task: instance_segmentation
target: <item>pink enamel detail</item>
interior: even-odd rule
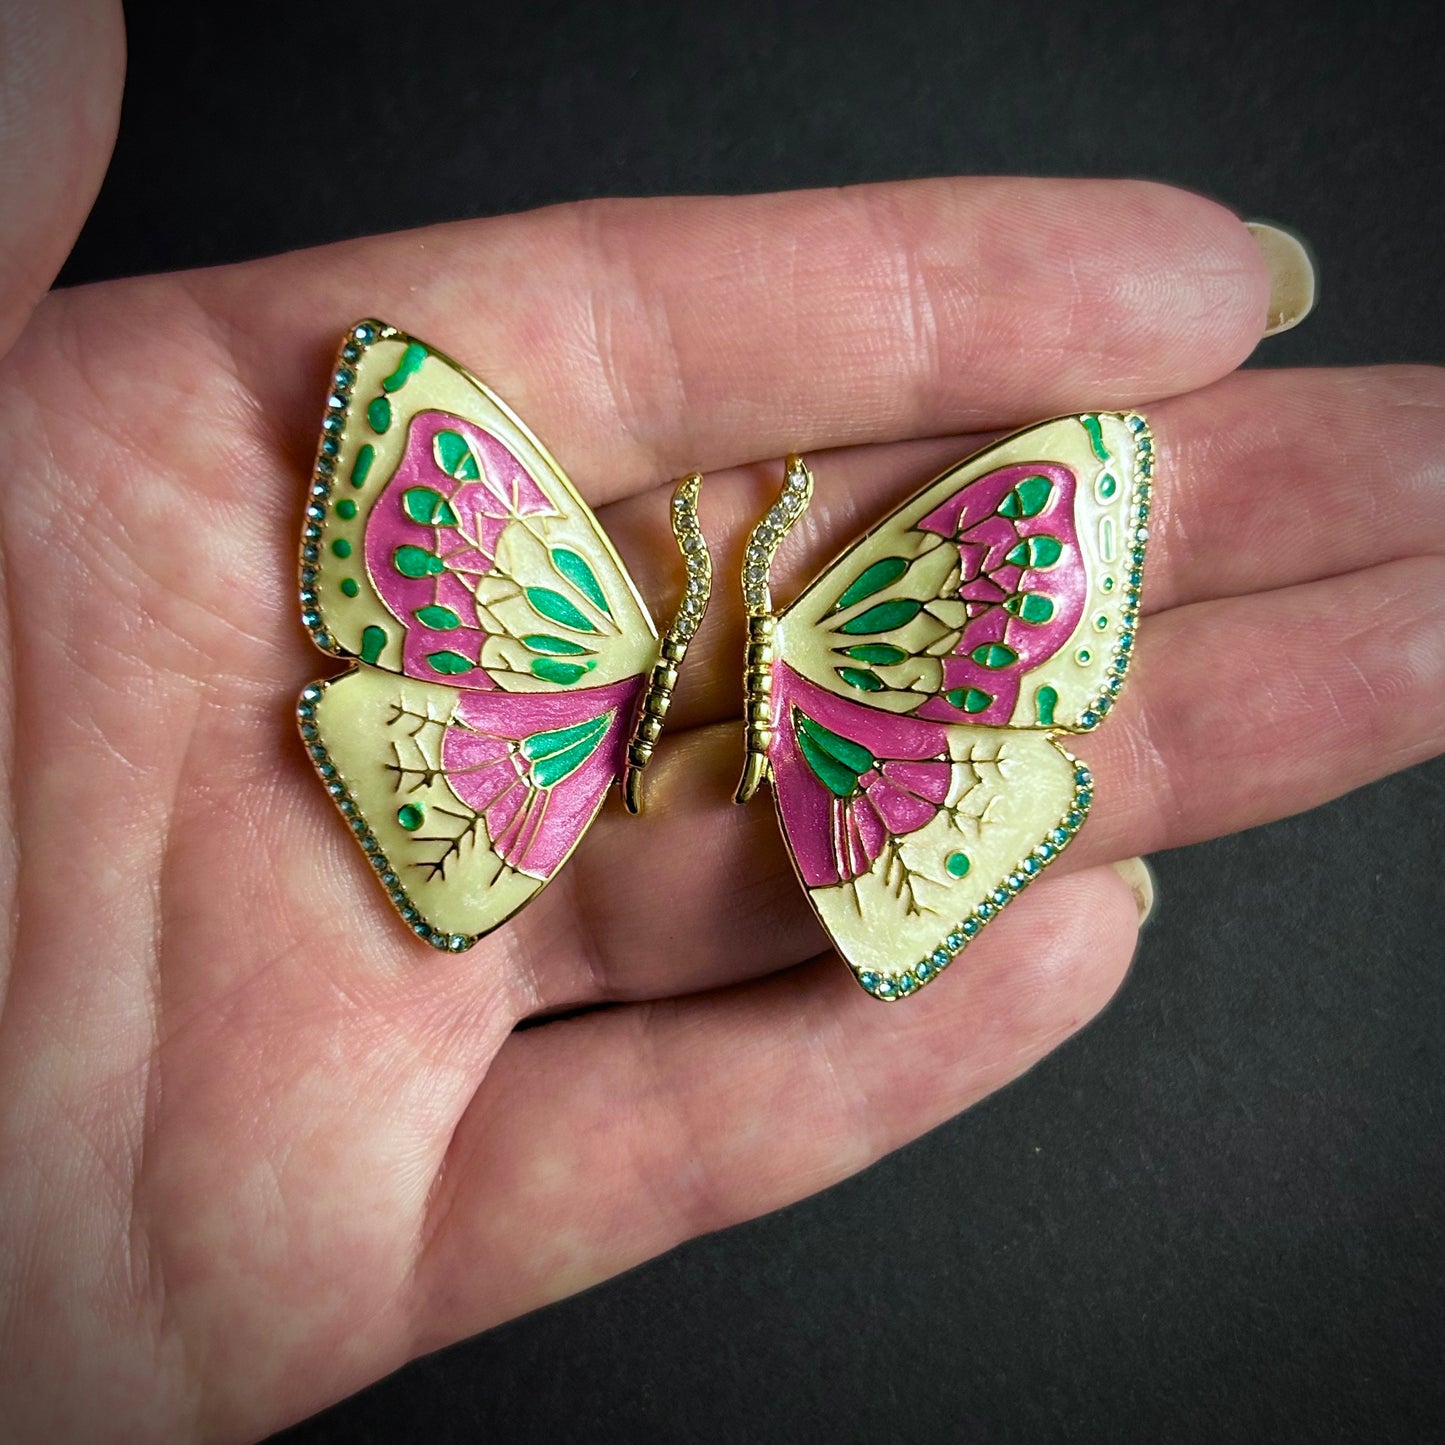
[[[938,694],[919,707],[917,716],[943,721],[1006,726],[1015,711],[1022,677],[1061,650],[1082,617],[1089,585],[1074,520],[1076,479],[1068,467],[1035,461],[997,469],[966,485],[918,523],[916,527],[956,540],[962,566],[958,596],[970,605],[971,614],[954,653],[944,660],[944,682]],[[1045,476],[1054,484],[1045,507],[1034,517],[1010,518],[998,515],[998,508],[1014,485],[1031,476]],[[1025,568],[1004,559],[1022,539],[1049,534],[1063,544],[1059,560],[1047,568]],[[1034,591],[1045,593],[1055,606],[1052,617],[1043,624],[1028,623],[1005,610],[1004,604],[1013,594]],[[992,695],[994,701],[981,712],[968,714],[950,704],[942,694],[960,688],[977,688]],[[980,646],[994,642],[1004,643],[1017,654],[1017,661],[1005,668],[986,668],[969,655]]]
[[[504,444],[474,424],[443,412],[427,411],[413,416],[405,451],[397,469],[377,499],[367,520],[364,545],[368,574],[381,600],[404,626],[403,672],[410,677],[468,688],[494,688],[496,682],[481,670],[454,676],[440,675],[426,660],[429,653],[452,651],[478,664],[487,635],[478,618],[475,597],[476,581],[493,568],[498,541],[507,525],[519,515],[553,514],[556,510],[521,463]],[[483,474],[480,481],[457,481],[437,465],[432,447],[438,432],[455,430],[467,440]],[[414,521],[406,512],[402,498],[411,487],[428,487],[447,499],[458,519],[458,526],[438,526]],[[397,571],[393,559],[402,546],[413,546],[444,559],[446,569],[438,575],[411,579]],[[449,607],[462,621],[455,629],[431,629],[416,619],[416,611],[431,605]]]
[[[494,851],[510,866],[545,881],[563,862],[596,812],[610,783],[623,772],[628,739],[646,679],[642,674],[605,687],[571,692],[517,694],[464,690],[443,738],[441,760],[448,784],[464,804],[482,816]],[[538,787],[530,775],[530,765],[517,746],[529,735],[579,724],[611,713],[611,721],[601,742],[580,767],[550,788]]]
[[[815,685],[780,661],[773,664],[774,734],[769,756],[783,828],[805,884],[810,888],[835,885],[862,876],[882,852],[890,836],[896,839],[927,825],[946,801],[952,774],[945,727],[855,704]],[[879,765],[859,778],[861,792],[848,799],[839,799],[818,780],[799,749],[794,718],[795,708],[832,732],[863,745]]]

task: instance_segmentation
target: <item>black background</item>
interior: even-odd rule
[[[1102,1019],[1017,1085],[828,1195],[677,1251],[621,1279],[423,1361],[286,1434],[292,1445],[329,1441],[1417,1439],[1445,1430],[1445,1140],[1445,990],[1441,986],[1445,767],[1435,762],[1290,822],[1156,859],[1161,901],[1128,984]],[[1431,6],[920,4],[745,6],[349,2],[345,4],[130,6],[131,68],[117,158],[65,281],[237,259],[372,231],[593,195],[769,189],[954,172],[1142,175],[1181,183],[1304,232],[1321,262],[1321,306],[1305,327],[1263,348],[1267,365],[1441,361],[1442,51]]]

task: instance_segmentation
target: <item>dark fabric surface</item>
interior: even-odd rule
[[[1436,762],[1274,827],[1157,858],[1161,902],[1127,986],[1104,1017],[1015,1086],[844,1186],[768,1219],[687,1246],[614,1282],[428,1359],[284,1435],[287,1441],[658,1440],[1381,1440],[1437,1438],[1445,1418],[1445,1139],[1443,766]],[[1026,3],[747,6],[409,3],[357,0],[344,6],[131,5],[131,73],[116,162],[65,281],[234,259],[345,236],[589,195],[753,190],[949,172],[1146,175],[1191,186],[1308,235],[1322,263],[1321,307],[1305,327],[1265,348],[1267,365],[1440,360],[1442,192],[1438,21],[1429,5],[1184,7]]]

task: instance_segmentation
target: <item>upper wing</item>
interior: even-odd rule
[[[1053,420],[1017,433],[950,469],[849,548],[781,615],[777,633],[777,654],[820,687],[875,708],[945,723],[1071,730],[1092,728],[1111,708],[1133,651],[1153,468],[1153,441],[1143,419],[1133,414],[1094,413]]]
[[[551,456],[503,402],[460,366],[425,344],[377,321],[353,326],[339,354],[325,416],[303,538],[301,569],[303,620],[321,649],[416,679],[456,687],[532,692],[599,687],[646,672],[654,659],[656,633],[634,585],[595,517]]]

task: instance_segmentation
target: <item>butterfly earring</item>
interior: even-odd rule
[[[808,506],[815,480],[800,457],[788,457],[782,495],[752,533],[745,555],[743,590],[748,620],[745,772],[736,799],[745,803],[768,780],[794,867],[822,924],[863,988],[878,999],[899,1000],[931,981],[1066,847],[1084,821],[1094,795],[1091,775],[1058,739],[1094,728],[1113,708],[1134,652],[1154,465],[1151,431],[1137,414],[1093,413],[1050,421],[1019,432],[948,470],[843,552],[788,608],[774,612],[767,577],[773,554]]]
[[[353,662],[348,671],[305,687],[298,706],[299,729],[316,769],[401,919],[434,948],[461,952],[514,914],[557,873],[599,811],[612,781],[620,781],[629,812],[642,811],[642,776],[662,726],[680,663],[708,602],[712,567],[697,521],[698,474],[678,484],[670,518],[687,570],[681,609],[660,642],[637,589],[595,517],[550,454],[500,398],[443,353],[374,319],[350,329],[335,363],[303,531],[300,567],[301,619],[321,651]]]

